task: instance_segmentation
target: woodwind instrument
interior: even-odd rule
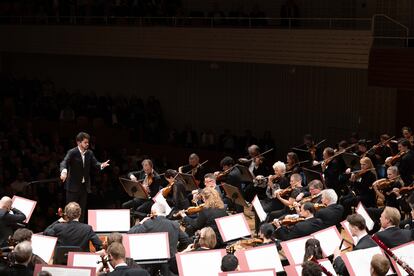
[[[405,262],[396,256],[375,234],[371,236],[375,243],[376,242],[381,249],[383,249],[386,254],[400,265],[410,276],[414,276],[414,270]]]
[[[311,258],[309,258],[309,261],[313,262],[319,266],[322,270],[325,275],[329,276],[333,276],[332,273],[327,270],[324,266],[319,263],[318,262],[314,256],[311,256]]]

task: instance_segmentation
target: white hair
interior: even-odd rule
[[[330,204],[337,203],[338,197],[335,191],[336,190],[330,189],[326,189],[321,192],[323,198],[325,198],[329,203]]]
[[[277,168],[279,168],[283,174],[286,172],[286,167],[285,163],[281,162],[282,161],[277,161],[277,162],[272,165],[274,166],[272,166],[274,170]]]
[[[151,209],[152,213],[154,213],[158,216],[164,216],[168,215],[166,213],[166,208],[164,204],[157,202],[156,202],[152,205]]]

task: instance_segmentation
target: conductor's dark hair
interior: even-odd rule
[[[224,157],[220,162],[220,165],[221,167],[226,166],[233,166],[234,164],[235,163],[233,158],[229,156]]]
[[[237,257],[231,254],[227,254],[222,258],[221,269],[223,272],[230,271],[234,271],[237,269],[238,265],[238,261]]]
[[[81,132],[77,134],[76,139],[77,142],[81,142],[85,139],[90,140],[90,135],[88,133],[84,132]]]

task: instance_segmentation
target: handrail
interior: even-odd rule
[[[409,28],[405,25],[389,16],[385,14],[376,14],[372,16],[371,31],[374,38],[380,38],[380,36],[375,36],[375,24],[377,17],[381,17],[385,18],[390,21],[399,26],[403,28],[405,31],[406,37],[405,35],[406,42],[405,40],[406,45],[404,46],[408,47],[409,33]]]

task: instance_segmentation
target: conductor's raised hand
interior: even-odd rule
[[[109,165],[110,160],[108,160],[106,161],[101,164],[101,168],[104,169],[104,168],[109,166],[110,164]]]

